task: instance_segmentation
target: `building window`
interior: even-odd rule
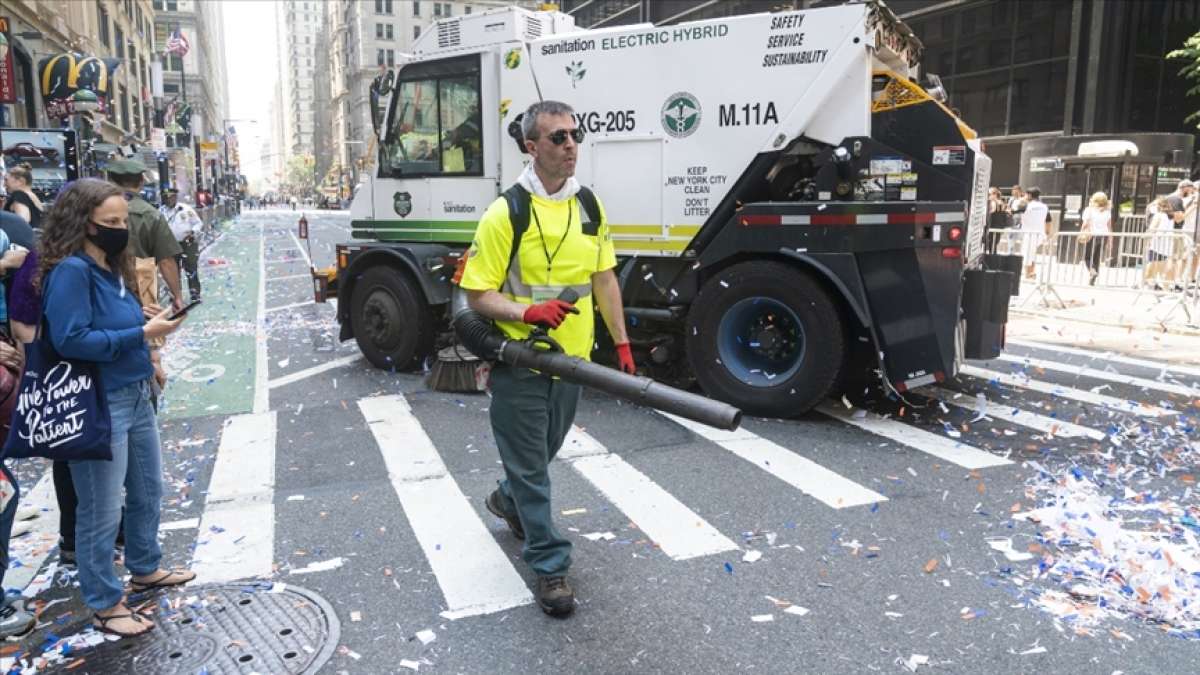
[[[385,63],[385,51],[382,49],[377,49],[377,65],[382,67]]]
[[[393,14],[393,0],[375,0],[375,10],[376,14],[385,14],[389,15]]]
[[[393,49],[386,49],[386,60],[387,66],[392,67],[395,65],[395,53]]]
[[[118,27],[114,27],[115,43],[115,50],[118,57],[123,59],[125,56],[125,40],[123,31]]]
[[[383,39],[383,24],[375,24],[375,35],[376,39]]]
[[[444,17],[450,17],[452,14],[452,7],[450,3],[443,3],[443,8],[442,12]]]
[[[412,4],[413,4],[413,17],[420,17],[420,4],[419,0],[414,0]]]
[[[468,15],[472,13],[472,7],[468,5],[467,5],[465,6],[464,7],[464,14]]]
[[[413,39],[415,40],[419,38],[421,33],[421,27],[419,26],[413,26]]]
[[[168,94],[178,94],[180,90],[179,85],[172,83],[163,83],[163,90],[164,96]]]
[[[434,17],[440,17],[442,14],[442,7],[441,3],[435,2],[433,4],[434,13]]]
[[[393,25],[389,24],[385,26],[385,40],[394,40],[394,29]]]
[[[106,47],[110,47],[110,40],[108,14],[102,5],[97,3],[99,30],[99,37],[102,44]]]

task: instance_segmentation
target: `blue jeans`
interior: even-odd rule
[[[10,563],[8,551],[11,534],[19,501],[20,493],[15,477],[8,468],[4,461],[0,459],[0,469],[12,485],[14,493],[11,499],[0,515],[0,597],[3,592],[3,580]]]
[[[161,559],[161,550],[157,539],[162,495],[161,452],[156,417],[151,403],[149,382],[139,382],[107,392],[112,432],[112,461],[70,461],[69,465],[78,498],[75,542],[80,585],[84,601],[91,609],[100,610],[112,607],[122,600],[124,588],[114,569],[113,546],[121,518],[122,484],[125,489],[125,567],[135,575],[146,576],[157,570]]]

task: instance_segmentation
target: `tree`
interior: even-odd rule
[[[1172,51],[1166,55],[1168,59],[1178,59],[1186,62],[1183,68],[1179,71],[1179,75],[1188,80],[1192,80],[1197,83],[1186,91],[1186,97],[1200,96],[1200,31],[1185,41],[1183,48]],[[1200,109],[1185,117],[1185,122],[1195,121],[1200,130]]]
[[[307,195],[313,192],[316,186],[315,167],[315,158],[310,153],[291,157],[287,162],[285,169],[285,189],[292,194],[298,196]]]

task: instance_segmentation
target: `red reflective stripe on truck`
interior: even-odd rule
[[[888,224],[916,224],[933,223],[935,220],[935,214],[931,212],[927,213],[908,213],[888,214]]]
[[[775,214],[750,214],[740,216],[740,224],[744,226],[765,225],[781,225],[783,216]]]

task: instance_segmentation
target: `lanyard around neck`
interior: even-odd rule
[[[552,264],[562,247],[569,233],[573,218],[573,210],[572,205],[568,202],[568,223],[561,238],[552,255],[550,252],[546,242],[539,218],[531,202],[530,209],[539,233],[539,237],[541,244],[547,263],[547,284],[549,281],[552,268]]]

